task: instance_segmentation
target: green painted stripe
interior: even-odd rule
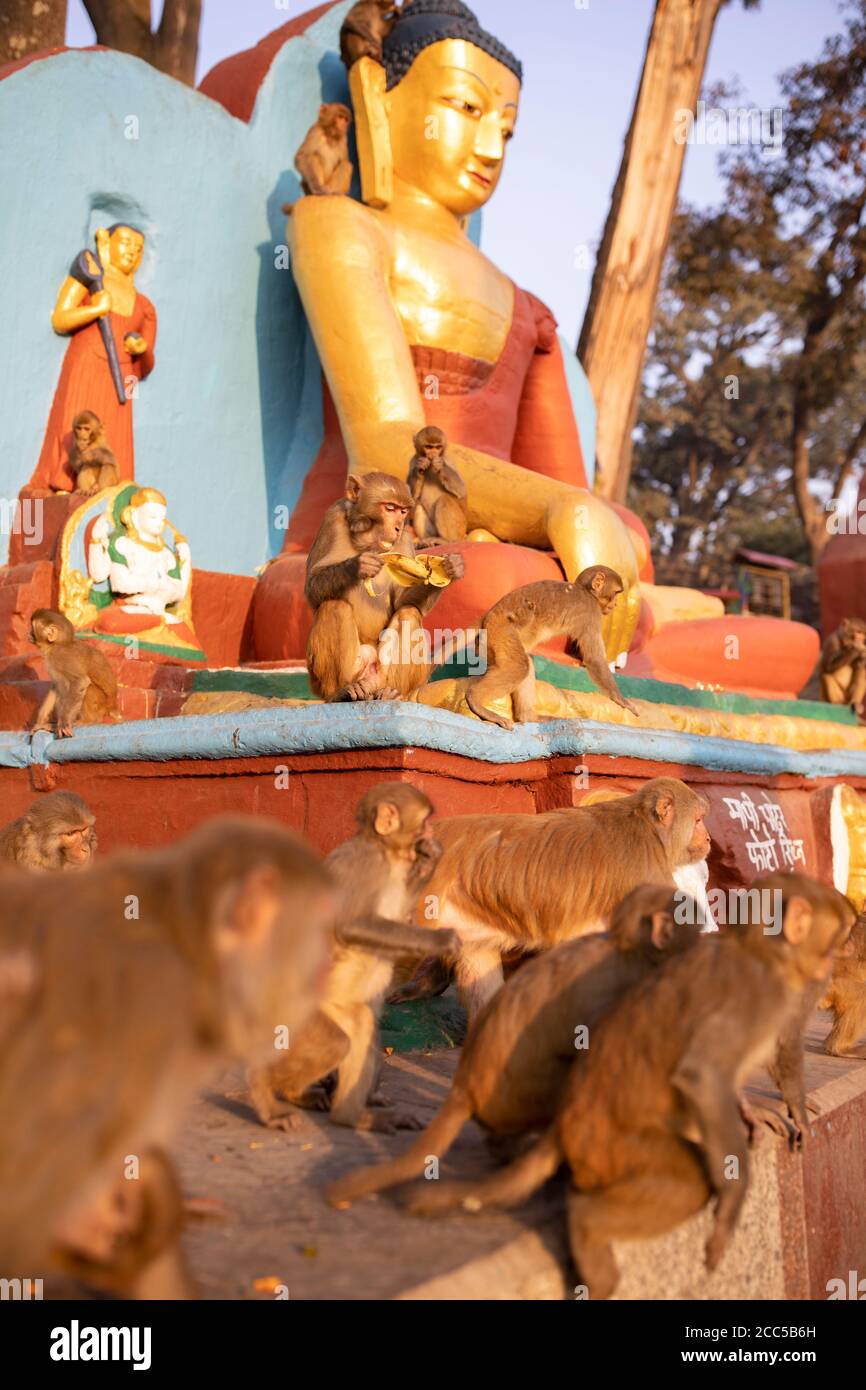
[[[814,701],[758,699],[735,692],[715,692],[696,690],[672,683],[618,675],[617,682],[624,695],[654,703],[719,711],[738,714],[784,715],[845,725],[857,726],[856,715],[848,708]],[[238,691],[270,698],[313,699],[306,672],[300,671],[271,671],[237,670],[210,670],[193,673],[192,688],[194,692]],[[588,693],[596,691],[592,682],[583,668],[566,666],[547,658],[537,656],[533,658],[538,677],[560,689]],[[477,668],[460,659],[455,659],[436,670],[432,677],[433,681],[479,674]]]
[[[136,638],[135,634],[121,635],[108,634],[91,630],[81,630],[76,636],[90,640],[96,640],[121,645],[131,646],[135,641],[138,653],[154,653],[171,656],[183,665],[187,660],[205,662],[207,658],[205,653],[197,649],[180,649],[176,647],[154,643],[144,642]]]

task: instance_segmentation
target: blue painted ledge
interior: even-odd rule
[[[142,721],[80,728],[71,740],[57,740],[48,734],[0,733],[0,767],[25,768],[31,764],[241,758],[413,746],[491,763],[516,764],[555,756],[580,757],[591,754],[697,766],[708,769],[769,775],[789,773],[811,778],[866,777],[866,754],[844,750],[801,752],[785,748],[669,731],[621,727],[573,719],[530,725],[508,732],[448,711],[410,704],[381,704],[361,706],[315,706]]]

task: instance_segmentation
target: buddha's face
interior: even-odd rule
[[[521,85],[515,75],[484,51],[463,40],[448,40],[430,46],[417,57],[406,76],[387,96],[395,177],[422,191],[457,216],[466,216],[483,206],[494,193],[502,170],[506,144],[514,133]]]
[[[161,539],[165,530],[167,518],[167,506],[151,500],[142,504],[133,510],[133,523],[138,534],[150,541],[157,541]]]
[[[110,235],[109,242],[110,256],[112,265],[126,275],[131,275],[140,267],[144,246],[144,236],[130,228],[121,226]]]

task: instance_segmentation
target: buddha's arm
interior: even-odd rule
[[[71,276],[65,279],[60,289],[52,316],[52,326],[57,334],[68,334],[91,323],[101,316],[100,308],[92,303],[85,306],[83,302],[88,292],[85,286]]]
[[[352,471],[361,472],[380,470],[405,479],[407,459],[413,455],[413,436],[426,420],[409,346],[389,292],[390,258],[386,228],[367,210],[349,199],[306,197],[295,205],[289,228],[293,272],[338,413]],[[534,547],[554,547],[570,580],[591,563],[606,563],[619,571],[629,591],[636,585],[635,555],[625,527],[605,503],[591,494],[476,450],[453,444],[448,456],[468,486],[469,526],[486,526],[502,539]],[[619,644],[636,623],[639,600],[634,587],[607,642],[614,655],[626,648]]]

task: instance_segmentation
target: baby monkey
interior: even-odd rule
[[[108,444],[102,422],[94,412],[86,410],[74,417],[72,429],[74,441],[69,458],[69,466],[76,475],[75,493],[88,495],[115,485],[120,481],[115,457]]]
[[[579,658],[596,687],[614,703],[639,718],[639,711],[620,693],[609,668],[602,638],[602,618],[612,610],[624,586],[618,573],[605,566],[593,566],[583,570],[574,582],[541,581],[521,586],[498,601],[485,616],[481,624],[487,640],[487,672],[469,683],[465,702],[477,717],[511,730],[513,722],[488,708],[491,701],[511,695],[514,722],[533,722],[540,717],[535,713],[536,675],[529,652],[543,642],[564,634],[572,640]]]
[[[413,524],[418,540],[429,544],[438,541],[465,541],[467,529],[467,490],[459,474],[446,460],[448,443],[445,433],[437,426],[426,426],[414,436],[415,453],[410,463],[407,483],[415,504]]]
[[[39,710],[32,731],[49,728],[49,718],[54,713],[56,737],[71,737],[74,723],[99,723],[116,716],[117,684],[113,670],[103,653],[95,648],[76,641],[74,626],[64,614],[50,609],[39,609],[33,613],[31,621],[31,638],[43,656],[53,685]]]

